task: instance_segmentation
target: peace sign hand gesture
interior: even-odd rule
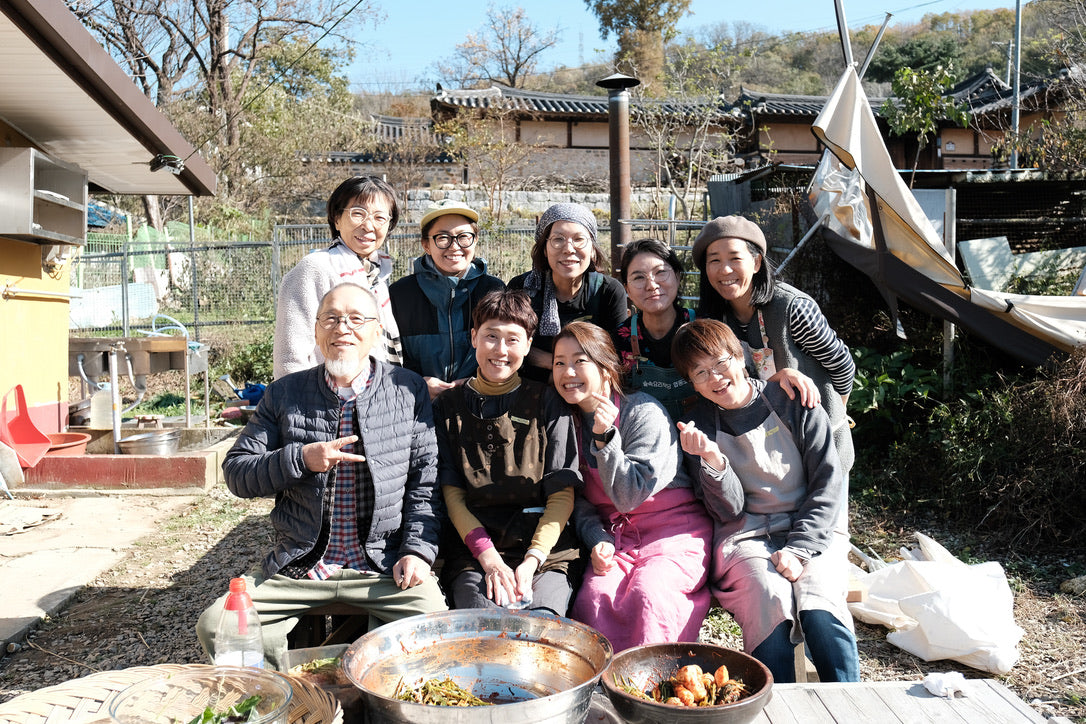
[[[345,451],[341,449],[358,441],[358,436],[353,435],[326,442],[315,442],[304,445],[302,449],[303,462],[308,470],[319,473],[329,471],[341,462],[364,462],[366,457]]]

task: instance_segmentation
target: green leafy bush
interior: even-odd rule
[[[235,348],[224,362],[224,367],[231,378],[239,387],[248,382],[270,383],[273,376],[273,343],[271,334],[261,339],[255,340]]]
[[[938,401],[925,392],[924,375],[907,372],[907,363],[881,361],[887,370],[895,366],[907,383],[894,383],[861,355],[864,391],[858,399],[867,399],[865,412],[857,416],[869,422],[887,409],[895,422],[890,437],[875,438],[859,424],[857,428],[858,461],[853,476],[853,492],[869,503],[899,509],[923,509],[950,520],[978,527],[990,536],[1021,549],[1035,549],[1078,542],[1086,532],[1086,483],[1086,352],[1080,352],[1066,359],[1055,371],[974,377],[970,390]],[[906,414],[908,410],[927,410],[924,415]]]

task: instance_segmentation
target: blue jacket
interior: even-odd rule
[[[327,546],[331,512],[331,496],[326,493],[334,471],[318,473],[306,469],[301,452],[306,443],[337,439],[341,401],[325,382],[324,365],[283,376],[269,385],[257,409],[222,463],[228,489],[240,498],[276,497],[270,516],[275,533],[275,545],[262,564],[265,577],[270,577],[288,565],[308,569],[322,557]],[[354,449],[366,457],[373,482],[374,507],[368,530],[358,531],[366,559],[380,572],[389,573],[396,560],[411,553],[432,564],[435,560],[445,504],[436,484],[437,456],[432,407],[425,382],[413,372],[378,361],[372,383],[355,399],[359,440]]]
[[[486,274],[487,266],[484,260],[476,258],[462,278],[452,279],[439,272],[429,256],[425,255],[414,260],[414,273],[395,282],[389,288],[392,310],[399,328],[405,367],[425,377],[433,377],[449,382],[474,375],[477,363],[470,339],[471,315],[476,303],[489,292],[506,288],[499,278]]]

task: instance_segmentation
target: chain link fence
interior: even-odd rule
[[[189,240],[187,225],[171,223],[167,233],[157,237],[144,233],[133,235],[88,233],[87,245],[72,259],[71,274],[72,295],[70,329],[72,336],[128,336],[160,326],[162,317],[187,328],[190,338],[199,341],[217,329],[232,333],[248,329],[250,334],[270,334],[274,326],[276,298],[282,277],[305,255],[330,244],[327,224],[284,225],[275,227],[272,240],[219,243],[208,239]],[[534,241],[534,227],[512,228],[482,231],[477,254],[488,261],[488,272],[506,281],[530,268],[530,251]],[[407,224],[386,239],[385,248],[394,259],[394,280],[412,273],[414,259],[422,253],[418,226]],[[609,244],[609,233],[605,228],[600,235],[601,244]]]

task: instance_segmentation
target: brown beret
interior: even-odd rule
[[[704,268],[705,257],[708,246],[716,240],[728,238],[736,238],[751,242],[756,245],[764,257],[767,251],[767,245],[765,237],[758,225],[742,216],[717,217],[708,222],[696,238],[692,247],[692,255],[696,266],[700,269]]]

